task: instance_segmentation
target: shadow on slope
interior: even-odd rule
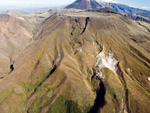
[[[100,88],[97,92],[97,96],[93,107],[92,108],[89,112],[90,113],[97,113],[101,107],[102,108],[105,104],[105,96],[106,90],[103,82],[100,80],[100,85],[99,83]]]

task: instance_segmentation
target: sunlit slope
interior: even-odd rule
[[[138,23],[123,16],[117,13],[112,12],[107,9],[108,11],[103,12],[91,11],[78,11],[62,10],[46,19],[40,26],[38,30],[38,34],[34,37],[34,42],[28,46],[14,64],[14,70],[10,73],[0,80],[0,108],[2,113],[12,112],[13,113],[21,112],[36,113],[40,112],[43,113],[82,113],[93,112],[110,113],[116,112],[149,113],[150,96],[149,92],[150,85],[148,79],[150,76],[150,53],[149,55],[150,47],[150,33],[148,29],[149,24],[145,23]]]
[[[0,65],[0,78],[2,78],[11,71],[10,66],[11,65],[15,63],[17,59],[22,53],[25,48],[35,40],[33,39],[36,34],[37,30],[36,30],[37,28],[44,19],[45,21],[45,14],[33,14],[27,15],[12,11],[8,11],[8,13],[6,14],[1,14],[0,17]]]

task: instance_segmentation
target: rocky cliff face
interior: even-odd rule
[[[41,20],[36,22],[40,24],[33,38],[33,42],[26,46],[21,55],[16,60],[12,67],[11,73],[8,73],[0,79],[0,112],[5,113],[11,112],[16,113],[26,112],[31,113],[93,113],[97,112],[106,113],[120,112],[123,113],[148,113],[150,110],[149,106],[150,102],[150,80],[149,82],[150,75],[150,38],[149,23],[137,22],[127,18],[122,15],[106,8],[108,9],[86,11],[70,9],[54,10],[47,12],[50,16],[46,18],[45,14],[36,15],[43,20]]]

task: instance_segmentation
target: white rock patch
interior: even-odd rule
[[[80,49],[80,52],[82,52],[82,49]]]
[[[103,68],[107,68],[113,71],[114,73],[115,71],[115,67],[118,61],[117,61],[110,52],[107,57],[104,52],[103,50],[102,52],[101,52],[97,55],[96,68],[98,66],[100,70]]]
[[[25,19],[23,17],[19,17],[17,18],[24,21]]]
[[[97,59],[95,67],[98,67],[99,69],[98,71],[97,69],[96,76],[100,76],[103,80],[104,78],[102,72],[102,68],[107,68],[114,72],[115,74],[115,71],[116,73],[115,68],[118,62],[114,57],[112,53],[109,53],[106,57],[105,52],[103,48],[103,51],[99,53],[100,52],[96,52],[97,56]]]
[[[150,81],[150,77],[148,77],[148,81]]]
[[[129,68],[128,67],[128,72],[132,73],[131,72],[133,71]]]
[[[96,76],[100,76],[103,80],[104,79],[101,69],[100,72],[96,72]]]

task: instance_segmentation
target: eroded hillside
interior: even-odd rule
[[[18,58],[22,53],[27,46],[34,42],[34,36],[36,35],[37,29],[40,24],[43,20],[45,20],[44,18],[48,17],[50,14],[45,14],[47,13],[41,14],[33,14],[27,15],[12,11],[8,11],[8,13],[6,14],[1,14],[0,17],[0,65],[0,78],[2,78],[6,75],[12,71],[11,66],[12,64],[12,67]]]
[[[9,112],[16,113],[73,113],[94,113],[98,112],[105,113],[148,113],[150,110],[149,106],[150,102],[150,53],[150,38],[149,23],[137,22],[129,19],[114,11],[108,9],[83,11],[81,10],[69,10],[65,9],[63,10],[49,10],[49,18],[43,17],[34,33],[30,32],[32,38],[27,37],[27,41],[28,46],[24,46],[23,51],[17,58],[13,64],[14,69],[10,72],[0,79],[0,105],[1,113],[5,113]],[[18,49],[26,42],[20,40],[20,46],[15,47]],[[35,40],[32,43],[28,44],[31,39]],[[7,49],[6,54],[10,53]],[[12,58],[16,58],[15,57],[12,53]],[[17,41],[13,40],[15,43],[19,43]],[[20,31],[19,33],[26,33],[24,32]],[[2,50],[6,46],[2,46]],[[26,38],[22,37],[25,41]],[[29,22],[26,19],[25,22]],[[2,72],[6,72],[3,69]]]

